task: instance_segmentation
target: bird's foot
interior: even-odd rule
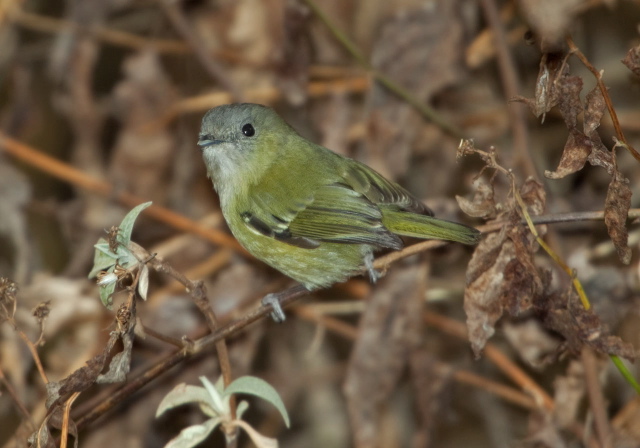
[[[372,283],[376,283],[378,279],[382,277],[381,273],[376,270],[373,265],[374,258],[373,253],[368,253],[370,254],[365,255],[364,260],[365,266],[368,272],[368,274]]]
[[[286,318],[285,314],[280,304],[280,294],[276,293],[271,293],[262,298],[262,305],[267,306],[271,305],[272,309],[270,315],[275,322],[280,323],[285,322]]]
[[[287,320],[281,304],[289,304],[294,300],[309,293],[309,290],[301,284],[298,284],[286,290],[276,293],[271,293],[265,296],[262,300],[262,306],[271,306],[272,310],[270,314],[273,320],[278,323],[281,323]]]

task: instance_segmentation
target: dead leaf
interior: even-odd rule
[[[580,93],[583,86],[583,80],[578,76],[569,76],[568,72],[558,78],[556,94],[558,108],[569,130],[576,130],[578,127],[578,115],[582,113],[584,108],[580,98]]]
[[[609,186],[605,202],[604,219],[609,235],[617,250],[618,256],[622,263],[629,264],[631,259],[631,250],[628,246],[628,233],[626,228],[626,224],[631,203],[632,192],[629,186],[629,181],[617,170]]]
[[[565,349],[577,356],[581,351],[583,346],[587,345],[601,353],[609,355],[617,355],[631,360],[637,357],[636,352],[632,345],[623,341],[619,337],[611,335],[609,331],[592,309],[585,310],[574,290],[570,289],[567,293],[558,294],[536,296],[535,307],[546,327],[562,335],[566,340]]]
[[[586,95],[585,102],[583,124],[584,134],[590,137],[594,137],[594,134],[597,135],[595,131],[600,126],[602,118],[606,109],[606,104],[600,88],[597,85]]]
[[[490,219],[496,216],[500,208],[495,201],[495,196],[493,180],[487,181],[482,177],[478,177],[473,182],[472,187],[474,194],[472,201],[461,196],[456,195],[456,201],[463,212],[472,217]]]
[[[407,8],[387,18],[380,26],[380,31],[372,49],[372,66],[410,92],[421,101],[426,102],[438,91],[459,81],[464,73],[463,52],[463,23],[456,2],[436,2],[429,8],[419,7]],[[425,121],[411,106],[384,87],[375,83],[369,94],[365,139],[365,144],[369,154],[368,164],[386,176],[393,179],[405,174],[409,168],[410,157],[414,152],[416,145],[421,144],[421,131]],[[444,171],[440,169],[434,175],[439,175]],[[431,175],[431,182],[439,184]],[[453,167],[453,156],[448,161]]]
[[[344,386],[356,447],[375,446],[379,435],[380,414],[389,400],[399,376],[406,365],[409,355],[420,339],[418,335],[422,323],[421,316],[424,288],[424,266],[417,265],[402,270],[396,269],[391,271],[376,290],[361,319],[359,336],[351,355]]]
[[[636,46],[628,51],[627,55],[625,57],[621,62],[630,69],[636,76],[640,77],[640,46]]]
[[[592,147],[590,139],[578,131],[570,132],[559,163],[555,171],[545,171],[545,177],[552,179],[560,179],[581,170],[587,161],[592,151]]]
[[[505,227],[501,232],[488,235],[477,247],[467,268],[467,286],[465,290],[464,306],[471,345],[477,358],[487,341],[495,333],[495,325],[505,311],[515,316],[529,309],[537,296],[545,294],[550,280],[548,273],[537,268],[533,261],[533,255],[537,248],[537,243],[527,228],[519,224],[520,219],[512,199],[509,213],[512,223]],[[521,196],[529,208],[529,212],[533,215],[541,214],[544,209],[545,195],[541,184],[529,178],[521,189]],[[544,227],[539,230],[544,234]]]
[[[439,420],[442,420],[442,415],[449,397],[453,376],[453,367],[438,361],[427,349],[422,348],[411,354],[410,363],[411,375],[413,384],[414,398],[418,412],[418,426],[416,430],[416,434],[413,438],[413,447],[428,447],[433,445],[433,434]]]
[[[561,428],[568,428],[578,420],[578,413],[581,409],[582,402],[585,395],[585,383],[583,362],[574,360],[569,363],[565,375],[557,377],[554,382],[554,387],[555,391],[554,398],[555,407],[553,413],[555,423]]]
[[[540,62],[538,76],[536,82],[535,93],[533,99],[517,96],[510,101],[522,102],[528,105],[532,113],[537,117],[543,116],[542,120],[544,123],[544,115],[552,109],[558,102],[556,82],[558,78],[564,75],[568,72],[568,66],[564,65],[564,58],[561,54],[545,53],[542,57]]]

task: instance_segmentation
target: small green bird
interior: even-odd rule
[[[438,239],[470,244],[477,244],[481,235],[478,230],[461,224],[434,218],[432,211],[403,188],[360,162],[339,155],[302,137],[272,109],[258,104],[233,104],[216,107],[208,111],[203,118],[198,144],[201,148],[208,173],[219,196],[222,212],[234,237],[254,256],[300,283],[309,290],[327,287],[357,274],[366,266],[372,282],[378,278],[373,266],[373,252],[383,249],[401,250],[404,244],[399,235],[427,239]],[[262,301],[270,303],[283,321],[284,315],[272,296]]]

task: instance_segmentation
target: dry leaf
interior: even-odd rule
[[[626,223],[631,203],[632,192],[629,186],[629,181],[617,170],[609,186],[605,203],[605,208],[604,219],[609,235],[617,250],[618,256],[622,263],[629,264],[631,259],[631,250],[628,246],[628,233],[626,227]]]
[[[475,355],[479,356],[487,341],[495,332],[495,324],[506,311],[515,316],[529,309],[536,296],[545,294],[550,278],[545,271],[540,272],[533,262],[533,254],[537,249],[537,243],[527,228],[518,224],[519,218],[512,201],[510,205],[511,224],[498,233],[491,234],[484,238],[476,249],[467,268],[467,286],[465,290],[464,306],[471,345]],[[521,189],[521,195],[531,214],[538,215],[544,210],[545,194],[541,184],[529,178]],[[544,228],[539,229],[544,234]]]
[[[544,115],[552,109],[558,102],[557,88],[556,86],[558,78],[565,76],[568,72],[568,67],[564,63],[564,58],[558,54],[544,53],[540,62],[538,76],[536,81],[535,94],[533,99],[517,96],[510,101],[522,102],[528,105],[532,113],[537,117],[543,116],[542,120],[544,123]]]
[[[562,335],[566,339],[565,348],[573,354],[578,355],[585,344],[599,352],[609,355],[617,355],[629,359],[635,359],[637,355],[632,345],[623,341],[619,337],[611,335],[608,330],[601,322],[599,318],[591,309],[586,311],[572,288],[568,293],[537,296],[535,304],[536,310],[540,315],[546,327]]]
[[[460,80],[464,72],[463,55],[463,25],[456,2],[435,2],[432,7],[407,9],[390,17],[380,27],[380,32],[372,50],[372,65],[378,70],[413,94],[421,101],[426,102],[438,91]],[[393,178],[404,175],[409,167],[410,156],[419,142],[424,120],[413,108],[383,86],[376,84],[372,87],[368,100],[367,131],[365,135],[365,145],[370,154],[367,163],[384,175]],[[453,156],[448,162],[453,166]]]
[[[490,182],[481,177],[479,177],[473,181],[472,187],[474,192],[473,200],[469,200],[461,196],[456,195],[456,201],[463,212],[472,217],[489,219],[495,217],[500,208],[495,201],[495,195],[493,183],[493,178]]]
[[[578,420],[578,413],[581,409],[581,405],[585,394],[585,387],[584,368],[582,362],[574,360],[568,364],[566,375],[556,377],[554,384],[555,393],[554,396],[554,402],[556,406],[553,410],[555,423],[561,428],[568,428]]]
[[[344,388],[356,446],[376,446],[379,435],[379,423],[381,411],[390,398],[399,376],[406,365],[410,353],[419,340],[418,331],[421,325],[422,296],[424,292],[424,267],[418,265],[409,268],[392,270],[376,290],[361,319],[359,336],[352,353],[345,381]]]
[[[625,57],[621,62],[630,69],[636,76],[640,77],[640,46],[636,46],[628,51],[627,55]]]
[[[430,447],[433,442],[432,437],[438,421],[442,419],[443,411],[448,400],[453,376],[453,368],[438,361],[434,355],[422,348],[411,354],[410,365],[415,401],[419,416],[418,423],[412,446],[417,447]]]

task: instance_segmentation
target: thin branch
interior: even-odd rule
[[[0,381],[4,386],[9,395],[17,407],[20,412],[23,416],[24,420],[30,425],[32,431],[35,431],[37,427],[25,405],[21,400],[18,394],[4,374],[4,373],[0,365]]]
[[[598,378],[598,372],[597,359],[595,354],[588,346],[584,346],[581,353],[582,362],[584,367],[587,393],[589,398],[589,407],[593,416],[598,438],[601,448],[611,448],[611,429],[607,414],[607,408],[603,394],[601,384]]]
[[[268,316],[272,310],[271,306],[262,305],[239,319],[225,325],[212,334],[203,337],[195,341],[193,345],[166,355],[147,370],[142,371],[139,375],[133,376],[130,382],[107,396],[105,400],[95,407],[77,417],[76,421],[78,429],[81,429],[101,416],[148,383],[179,363],[213,347],[219,341],[239,332],[251,324]],[[297,295],[289,295],[279,303],[285,308],[305,295],[301,293]]]
[[[133,207],[146,201],[145,199],[126,192],[120,192],[110,183],[93,177],[67,164],[45,154],[0,132],[0,146],[2,150],[30,165],[54,177],[87,191],[92,192],[104,197],[109,197],[127,207]],[[163,207],[154,204],[144,210],[145,214],[176,229],[195,234],[217,245],[231,249],[243,255],[248,256],[248,254],[233,237],[219,230],[204,228],[197,223],[181,215]]]
[[[171,264],[166,262],[159,257],[150,255],[144,248],[135,243],[129,242],[129,248],[138,258],[147,260],[146,265],[159,272],[169,276],[183,285],[196,305],[205,317],[210,330],[213,334],[219,327],[218,320],[212,308],[206,293],[206,289],[203,281],[192,281],[180,272],[173,268]],[[225,387],[232,383],[233,379],[226,341],[220,338],[215,344]],[[230,404],[233,419],[236,418],[235,412],[236,408],[235,397],[231,397]]]
[[[552,397],[527,374],[495,346],[491,343],[487,343],[484,349],[484,354],[506,375],[522,388],[523,390],[532,395],[538,406],[550,411],[554,409],[555,405]],[[425,322],[430,325],[448,334],[464,340],[468,340],[467,328],[465,324],[435,313],[426,311],[424,315]]]
[[[224,89],[230,92],[235,101],[243,101],[243,97],[242,93],[237,87],[223,67],[218,64],[213,58],[207,48],[203,45],[201,37],[197,36],[192,25],[185,16],[180,7],[179,3],[173,0],[161,0],[160,2],[168,18],[176,30],[189,44],[192,47],[197,58],[209,74],[222,85]]]
[[[348,38],[331,20],[317,5],[314,0],[304,0],[304,1],[324,25],[328,28],[330,32],[361,66],[370,73],[373,78],[383,86],[390,91],[412,106],[428,120],[434,123],[451,135],[457,138],[463,138],[463,132],[451,123],[444,119],[437,111],[418,99],[415,94],[409,91],[373,67],[362,52],[358,49],[357,45]]]
[[[9,14],[9,18],[13,23],[29,30],[46,33],[77,32],[81,32],[90,34],[98,40],[104,43],[139,50],[152,49],[160,53],[179,54],[187,54],[192,52],[190,47],[181,41],[166,39],[149,39],[134,34],[119,30],[108,28],[101,26],[87,27],[79,23],[57,18],[27,12],[15,7]]]

